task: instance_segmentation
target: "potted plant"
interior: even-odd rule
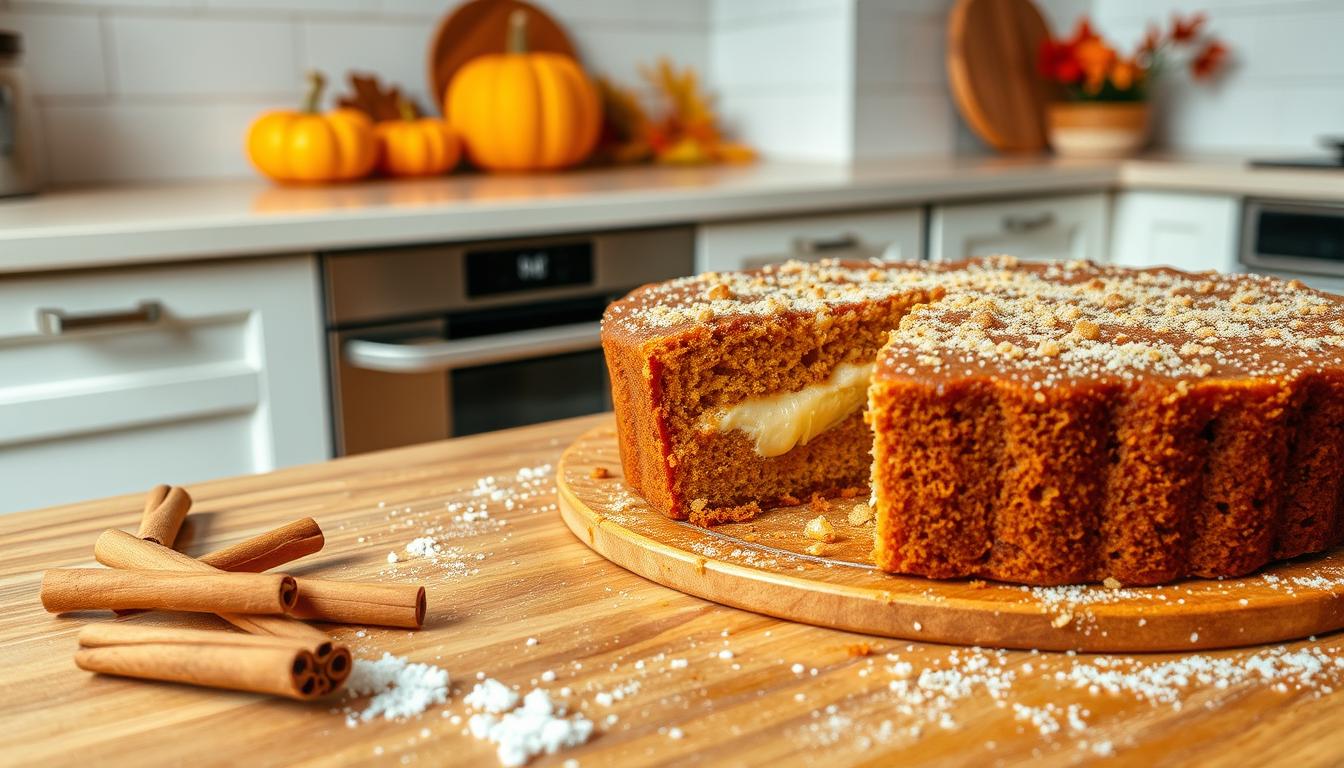
[[[1122,57],[1111,44],[1095,32],[1086,16],[1080,20],[1070,40],[1047,39],[1041,46],[1038,64],[1041,75],[1056,86],[1064,98],[1051,103],[1046,110],[1049,140],[1056,153],[1064,156],[1123,157],[1142,149],[1149,137],[1151,109],[1150,97],[1156,78],[1174,59],[1185,59],[1195,80],[1209,80],[1227,59],[1227,49],[1222,43],[1204,34],[1205,16],[1198,13],[1184,19],[1175,15],[1167,32],[1152,24],[1134,54]]]

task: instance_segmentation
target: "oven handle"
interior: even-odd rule
[[[355,339],[345,342],[343,353],[347,363],[356,368],[389,373],[419,373],[444,371],[490,364],[523,360],[598,348],[600,344],[600,323],[588,322],[456,340],[385,342]]]

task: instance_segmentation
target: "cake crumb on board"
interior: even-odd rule
[[[804,535],[808,538],[821,542],[832,543],[838,539],[834,528],[827,518],[823,515],[818,515],[806,524],[804,530]]]

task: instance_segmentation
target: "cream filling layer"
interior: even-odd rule
[[[846,363],[838,366],[827,380],[810,385],[799,391],[752,399],[727,407],[708,411],[698,419],[698,427],[704,431],[724,433],[741,429],[754,443],[755,452],[764,458],[782,455],[798,445],[803,445],[838,424],[863,406],[874,365]]]

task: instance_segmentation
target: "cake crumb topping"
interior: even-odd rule
[[[1169,269],[1129,269],[1081,261],[1028,263],[1004,255],[951,264],[871,261],[789,262],[744,272],[707,273],[646,287],[610,307],[603,324],[641,333],[668,334],[693,324],[708,326],[743,318],[805,313],[825,323],[839,308],[921,292],[931,300],[914,308],[893,331],[883,357],[887,374],[955,376],[978,375],[1029,381],[1039,390],[1078,378],[1127,382],[1153,376],[1195,381],[1215,376],[1291,377],[1324,364],[1344,365],[1344,300],[1308,288],[1300,282],[1247,274],[1187,273]]]

